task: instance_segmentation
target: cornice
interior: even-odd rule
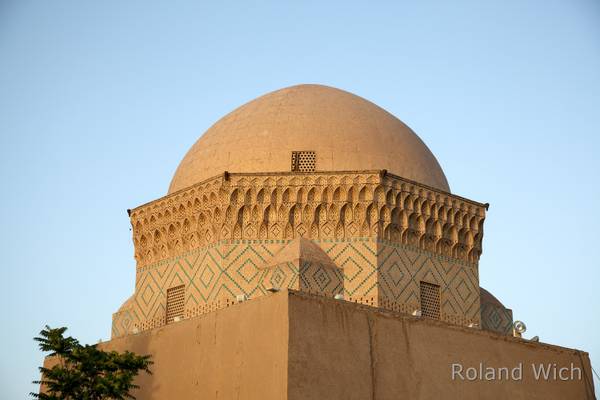
[[[471,264],[476,264],[480,256],[486,205],[442,191],[381,171],[322,171],[309,173],[282,172],[274,173],[224,173],[129,211],[132,226],[136,260],[139,267],[177,256],[188,251],[227,239],[238,240],[268,239],[289,240],[298,237],[313,239],[345,239],[357,237],[373,237],[422,249]]]

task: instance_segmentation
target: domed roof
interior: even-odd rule
[[[336,88],[319,85],[299,85],[268,93],[238,108],[221,119],[205,132],[191,148],[181,162],[170,184],[169,194],[224,172],[274,172],[291,171],[291,151],[314,151],[316,155],[316,171],[387,170],[391,173],[448,192],[449,188],[445,175],[433,154],[415,133],[401,121],[380,107],[360,97]]]
[[[488,303],[494,305],[498,307],[505,308],[505,306],[494,296],[488,291],[480,286],[480,303]]]

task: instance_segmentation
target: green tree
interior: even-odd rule
[[[139,386],[133,384],[133,380],[141,370],[151,374],[149,367],[152,363],[149,355],[140,356],[128,351],[121,353],[114,351],[105,351],[98,349],[96,345],[82,345],[74,337],[64,337],[65,327],[53,329],[47,325],[34,340],[38,342],[40,349],[44,352],[49,352],[48,356],[56,358],[56,364],[49,368],[39,367],[42,376],[41,380],[32,383],[44,385],[44,393],[30,393],[35,398],[45,400],[93,400],[116,399],[136,399],[129,391]]]

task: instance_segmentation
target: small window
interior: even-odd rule
[[[421,281],[420,284],[420,288],[421,310],[422,316],[434,319],[440,319],[440,287],[441,286]]]
[[[174,321],[176,317],[182,318],[184,314],[185,285],[181,285],[167,289],[167,293],[166,318],[166,323],[168,324]]]
[[[292,151],[291,170],[293,172],[311,172],[315,171],[316,159],[316,153],[313,151]]]

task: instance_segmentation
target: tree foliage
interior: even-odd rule
[[[114,351],[103,351],[95,345],[81,345],[77,339],[63,336],[67,328],[63,327],[54,329],[46,326],[34,340],[38,342],[39,348],[44,352],[49,352],[48,356],[56,357],[56,364],[49,368],[39,367],[42,376],[41,380],[32,383],[44,385],[44,393],[30,393],[35,398],[45,400],[73,400],[136,399],[129,391],[139,386],[133,384],[133,380],[141,370],[151,374],[149,367],[152,363],[149,355],[140,356],[128,351],[121,353]]]

